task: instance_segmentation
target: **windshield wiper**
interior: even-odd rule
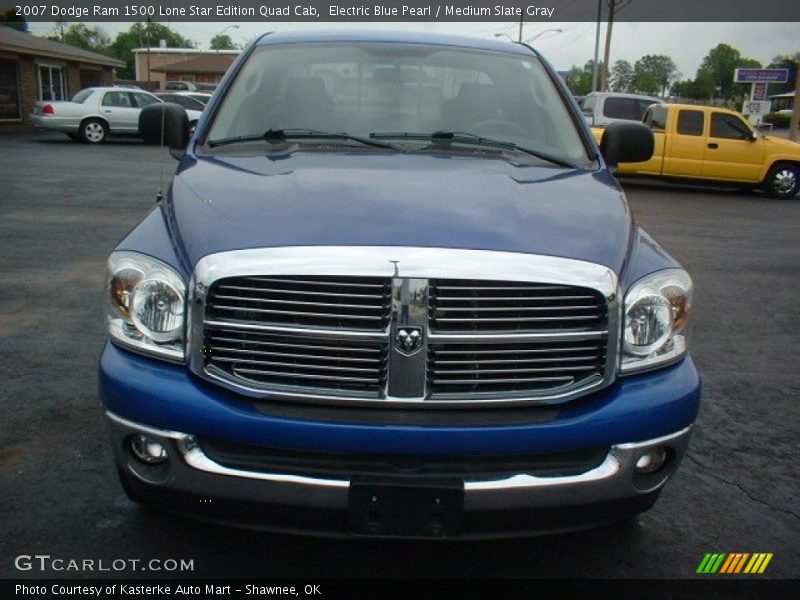
[[[307,138],[347,140],[357,142],[368,146],[394,150],[399,150],[395,145],[349,134],[345,132],[330,132],[312,129],[296,128],[288,128],[286,129],[269,129],[261,135],[245,135],[208,141],[208,147],[215,147],[242,142],[246,142],[264,140],[268,142],[285,142],[291,139]]]
[[[440,141],[451,143],[461,143],[516,151],[531,155],[546,161],[566,168],[579,169],[578,165],[566,159],[522,146],[512,142],[497,140],[466,132],[444,131],[436,131],[431,133],[387,132],[380,132],[370,133],[370,138],[377,139],[398,139],[426,141],[430,140],[435,142]]]
[[[350,134],[346,132],[331,132],[311,129],[295,128],[287,129],[270,129],[265,132],[263,136],[266,141],[285,141],[289,139],[303,138],[334,139],[354,141],[369,146],[385,149],[398,150],[397,147],[391,144]]]

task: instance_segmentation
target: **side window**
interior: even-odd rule
[[[677,134],[699,136],[703,135],[704,121],[704,114],[702,111],[686,110],[681,110],[678,117],[677,130]]]
[[[638,113],[638,108],[636,100],[628,98],[624,98],[606,97],[603,109],[603,113],[606,117],[618,119],[635,120],[641,120],[641,114]]]
[[[641,121],[643,119],[644,115],[647,110],[653,103],[651,100],[637,100],[637,120]]]
[[[136,107],[141,108],[160,101],[155,97],[147,94],[137,93],[132,93]]]
[[[750,129],[737,117],[731,115],[719,113],[713,113],[711,120],[711,129],[710,133],[711,137],[720,138],[742,140],[748,139],[751,135]]]
[[[643,121],[648,126],[655,131],[662,131],[666,129],[667,108],[660,106],[653,106],[646,110]]]
[[[114,91],[110,92],[106,92],[102,102],[102,106],[121,107],[131,107],[131,102],[127,92]]]

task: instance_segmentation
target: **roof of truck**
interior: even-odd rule
[[[527,55],[536,54],[532,48],[524,44],[514,43],[507,40],[501,40],[440,34],[381,31],[343,30],[327,30],[323,31],[291,32],[291,31],[265,33],[258,41],[257,45],[300,43],[345,42],[372,42],[438,45],[459,47]]]

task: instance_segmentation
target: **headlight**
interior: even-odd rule
[[[113,340],[132,349],[172,360],[183,361],[184,357],[186,286],[183,280],[171,267],[160,261],[138,253],[122,251],[111,253],[108,264],[108,278],[106,291],[109,333]]]
[[[641,279],[630,287],[625,297],[622,348],[621,372],[625,373],[663,366],[679,359],[685,354],[687,347],[684,330],[691,310],[692,294],[692,283],[688,273],[681,269],[670,269],[657,272]]]

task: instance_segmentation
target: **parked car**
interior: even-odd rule
[[[660,98],[635,94],[611,92],[592,92],[586,96],[581,106],[587,121],[590,125],[603,127],[615,121],[642,121],[646,109],[652,104],[663,102]]]
[[[197,82],[195,85],[197,91],[202,92],[213,93],[217,89],[218,85],[217,83]]]
[[[203,111],[206,105],[211,98],[211,94],[206,94],[198,92],[157,92],[156,96],[165,102],[170,102],[178,104],[189,110]]]
[[[194,83],[187,81],[167,81],[164,86],[164,90],[175,91],[197,91],[197,88]]]
[[[621,163],[618,167],[618,174],[704,182],[743,184],[763,189],[771,196],[779,198],[791,198],[800,191],[800,144],[778,137],[761,134],[739,112],[710,106],[671,104],[658,104],[648,108],[643,121],[653,130],[655,138],[655,152],[649,160],[635,163]],[[594,127],[593,132],[598,142],[602,140],[604,130]]]
[[[100,391],[123,486],[132,499],[202,519],[267,529],[360,536],[461,538],[522,535],[579,528],[629,517],[650,507],[682,459],[698,409],[700,382],[684,338],[693,289],[689,275],[638,226],[607,165],[651,156],[653,133],[641,123],[611,123],[600,151],[556,72],[530,47],[487,40],[433,35],[293,32],[264,35],[238,58],[191,138],[184,109],[174,104],[146,107],[140,118],[144,137],[164,140],[180,163],[167,196],[117,247],[108,260],[108,337],[99,365]]]
[[[65,133],[74,140],[90,143],[100,143],[106,141],[109,135],[139,135],[139,112],[147,105],[163,102],[158,97],[146,91],[120,87],[95,87],[81,90],[69,101],[37,101],[34,105],[34,111],[29,116],[29,121],[36,127]],[[202,111],[193,109],[187,112],[190,123],[196,124]]]

